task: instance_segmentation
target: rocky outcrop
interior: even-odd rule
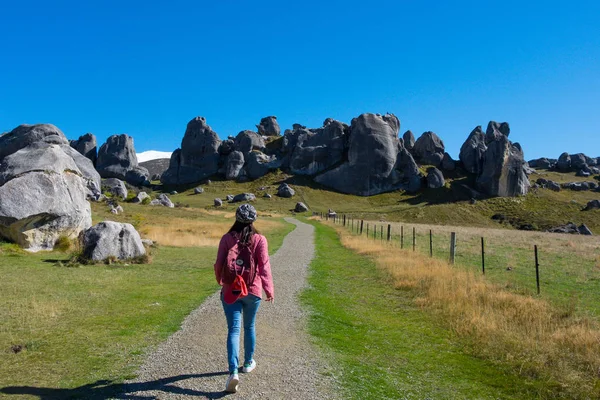
[[[427,184],[428,188],[435,189],[443,187],[445,184],[444,176],[440,170],[434,167],[428,169],[427,182]]]
[[[286,183],[282,183],[278,188],[277,191],[277,195],[280,197],[286,198],[290,198],[294,196],[296,191],[292,188]]]
[[[554,167],[557,161],[558,160],[553,160],[546,158],[540,158],[538,159],[530,160],[528,163],[531,168],[542,169],[550,169]]]
[[[495,121],[490,121],[487,127],[485,137],[485,141],[486,145],[492,142],[500,140],[504,136],[508,138],[510,133],[510,129],[509,124],[505,122],[499,123]]]
[[[269,116],[261,119],[260,123],[261,124],[257,125],[258,133],[263,136],[280,136],[280,127],[277,121],[276,116]]]
[[[418,163],[423,164],[432,165],[436,167],[439,167],[444,157],[445,149],[443,142],[435,133],[429,131],[424,133],[423,133],[415,143],[413,152],[415,158]]]
[[[461,148],[459,157],[466,171],[473,174],[480,174],[483,169],[483,165],[484,155],[487,149],[485,142],[485,135],[483,134],[481,126],[477,126],[471,133]]]
[[[162,175],[168,168],[170,164],[170,158],[164,158],[160,159],[156,159],[143,162],[139,163],[139,166],[147,170],[150,178],[150,180],[157,180],[153,178],[157,178],[159,180]]]
[[[541,188],[545,188],[549,189],[553,191],[560,192],[561,188],[559,184],[551,180],[548,180],[543,178],[539,178],[536,182]]]
[[[102,189],[113,195],[113,196],[122,199],[120,200],[125,200],[128,195],[128,191],[126,187],[124,182],[116,178],[110,178],[102,181]]]
[[[232,203],[241,202],[245,202],[254,201],[256,200],[256,196],[254,194],[250,193],[242,193],[235,196],[230,200]]]
[[[226,168],[225,175],[227,180],[234,180],[238,178],[244,166],[245,162],[244,154],[240,151],[234,151],[228,155],[226,163]]]
[[[93,165],[96,165],[97,155],[97,141],[95,135],[88,133],[81,136],[76,140],[70,140],[70,146],[76,150],[81,154],[92,161]]]
[[[442,158],[441,168],[446,171],[454,171],[456,168],[456,163],[448,153],[446,152],[444,155],[443,160]]]
[[[295,207],[294,210],[294,211],[298,213],[306,212],[310,209],[302,202],[298,202]]]
[[[63,132],[55,126],[50,124],[43,124],[29,125],[25,124],[19,126],[11,131],[0,136],[0,160],[9,155],[14,153],[23,148],[35,143],[41,143],[63,145],[69,146],[69,143]]]
[[[569,157],[571,161],[571,169],[578,171],[584,169],[582,170],[587,170],[589,167],[587,161],[587,157],[582,153],[576,153],[578,154],[573,154],[569,156]]]
[[[566,172],[570,170],[571,168],[571,158],[569,154],[565,152],[560,155],[560,156],[557,162],[556,167],[559,171]]]
[[[484,155],[483,169],[476,182],[479,189],[490,196],[511,197],[527,194],[530,184],[525,171],[525,162],[522,149],[518,143],[513,144],[508,140],[508,136],[504,134],[494,134],[494,139],[487,144],[487,149]]]
[[[267,174],[271,170],[277,169],[281,166],[281,162],[274,156],[268,156],[261,152],[257,152],[255,151],[248,154],[245,169],[247,177],[252,180],[257,179]]]
[[[586,206],[586,207],[582,210],[587,211],[595,209],[600,209],[600,200],[591,200],[593,201],[589,201]]]
[[[411,130],[407,130],[403,135],[403,142],[404,146],[408,151],[412,153],[413,150],[415,145],[415,137]]]
[[[248,130],[244,130],[246,131],[239,132],[235,139],[235,150],[242,152],[245,155],[247,155],[253,151],[263,151],[265,147],[265,143],[262,137],[258,133]]]
[[[117,178],[136,186],[149,184],[149,175],[148,170],[138,165],[137,157],[135,151],[133,140],[129,135],[122,134],[110,136],[104,144],[99,148],[96,168],[102,178]]]
[[[203,117],[196,117],[188,123],[184,137],[181,144],[181,148],[176,150],[172,155],[170,162],[169,169],[162,174],[161,182],[165,184],[187,184],[199,182],[217,173],[219,166],[219,150],[221,142],[216,132],[214,132]]]
[[[579,226],[571,222],[567,223],[567,224],[552,228],[547,231],[549,232],[558,233],[573,234],[590,235],[594,235],[587,226],[583,224]]]
[[[4,151],[0,163],[0,236],[16,243],[29,251],[52,250],[59,237],[76,238],[81,231],[91,226],[91,214],[90,205],[86,200],[87,192],[87,182],[74,160],[64,150],[66,140],[55,140],[59,135],[37,136],[37,142],[33,141],[23,148],[16,143],[27,143],[34,135],[29,135],[33,130],[18,130],[10,139],[9,148],[19,149],[10,155]],[[62,144],[48,144],[53,141]],[[37,134],[41,129],[33,129]]]
[[[150,202],[151,207],[152,206],[162,206],[170,208],[174,208],[174,205],[170,199],[165,193],[161,194],[155,199]]]
[[[106,221],[98,224],[86,230],[82,237],[82,254],[83,258],[94,261],[103,261],[112,258],[120,260],[128,260],[137,258],[145,255],[146,251],[139,234],[131,224]]]
[[[344,155],[349,127],[341,122],[328,118],[324,123],[323,127],[318,129],[310,130],[303,127],[297,127],[294,132],[285,134],[289,136],[294,136],[294,141],[295,145],[289,149],[290,155],[290,162],[289,166],[292,173],[302,175],[316,175],[339,163],[344,159]]]
[[[368,196],[384,192],[407,187],[410,177],[405,176],[402,171],[406,166],[408,158],[404,156],[401,165],[397,165],[399,153],[403,150],[410,155],[400,143],[398,138],[399,120],[393,115],[363,114],[352,120],[348,152],[348,160],[336,168],[319,175],[315,178],[317,182],[341,192],[364,196]]]

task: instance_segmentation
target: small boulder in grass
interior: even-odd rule
[[[178,192],[174,190],[175,191],[171,191],[170,194],[170,195],[174,195],[178,194]]]
[[[231,200],[231,201],[235,203],[238,202],[245,202],[254,201],[256,200],[256,196],[254,194],[250,193],[242,193],[237,195]]]
[[[201,187],[196,187],[194,190],[194,194],[200,194],[204,193],[204,189]]]
[[[294,211],[298,213],[301,213],[306,212],[310,209],[302,202],[298,202],[295,207]]]
[[[233,195],[227,195],[226,198],[227,201],[233,201],[234,197]]]
[[[217,207],[222,207],[223,203],[223,201],[219,198],[215,198],[214,201],[214,206]]]
[[[587,211],[595,209],[600,209],[600,200],[591,200],[593,201],[589,201],[584,209],[584,211]]]
[[[105,221],[93,226],[84,232],[82,236],[82,257],[87,260],[96,261],[104,261],[108,259],[113,258],[120,260],[128,260],[137,258],[146,255],[145,247],[139,234],[131,224],[114,222],[115,221]]]
[[[150,202],[150,205],[155,206],[166,206],[164,207],[174,208],[174,205],[170,199],[166,194],[160,194],[158,197]]]

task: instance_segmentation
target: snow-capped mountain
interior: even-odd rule
[[[157,151],[153,150],[148,150],[150,151],[139,152],[141,153],[136,153],[137,157],[139,163],[156,159],[170,158],[172,153],[172,152]]]

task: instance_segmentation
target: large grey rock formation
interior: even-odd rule
[[[19,126],[11,131],[0,136],[0,160],[9,155],[14,153],[23,148],[35,143],[42,142],[47,144],[70,145],[63,132],[55,126],[50,124],[43,124],[29,125],[25,124]]]
[[[132,137],[124,134],[119,135],[112,135],[107,140],[99,149],[96,167],[102,178],[117,178],[128,182],[133,185],[147,185],[149,182],[149,174],[147,169],[139,167]]]
[[[441,168],[446,171],[454,171],[456,168],[456,164],[455,160],[453,160],[449,153],[445,152],[444,155],[441,165]]]
[[[146,251],[139,234],[131,224],[106,221],[98,224],[86,230],[82,237],[82,254],[85,259],[96,261],[103,261],[112,258],[120,260],[128,260],[146,255]]]
[[[499,135],[495,135],[493,140],[489,144],[484,156],[483,170],[477,179],[477,185],[480,190],[491,196],[509,197],[527,194],[530,184],[525,171],[525,162],[522,149],[518,143],[513,144],[508,140],[508,136],[503,134]]]
[[[244,154],[240,151],[233,151],[227,156],[225,175],[227,180],[234,180],[238,178],[244,166],[245,162]]]
[[[246,155],[255,150],[258,151],[263,151],[265,147],[265,143],[262,137],[257,133],[249,130],[245,130],[238,133],[235,139],[235,150],[239,151]]]
[[[423,133],[415,143],[413,153],[417,162],[421,164],[426,164],[436,166],[440,166],[441,163],[444,157],[445,149],[443,142],[435,133],[430,131]]]
[[[477,126],[471,133],[460,149],[460,153],[459,157],[465,169],[469,172],[475,174],[480,174],[483,169],[483,163],[484,155],[487,149],[485,142],[485,135],[483,134],[481,126]]]
[[[290,149],[290,169],[292,173],[303,175],[315,175],[339,163],[343,160],[347,139],[348,126],[338,121],[328,118],[324,123],[322,128],[311,130],[301,127],[288,135],[295,135],[295,146]]]
[[[270,157],[263,153],[254,151],[247,155],[247,160],[245,168],[246,174],[247,177],[252,180],[257,179],[267,174],[270,170],[279,167],[276,165],[272,168],[271,162],[275,161],[275,159]]]
[[[587,158],[583,153],[576,153],[578,154],[574,154],[570,155],[571,164],[571,168],[576,171],[589,168],[588,167]]]
[[[528,163],[531,168],[544,169],[549,169],[553,167],[556,164],[557,160],[552,160],[544,157],[538,159],[530,160]]]
[[[97,141],[95,135],[90,133],[86,133],[78,138],[77,140],[70,140],[70,146],[76,150],[81,154],[92,161],[93,165],[96,165],[97,155]]]
[[[410,177],[405,176],[402,167],[397,164],[399,153],[403,150],[410,155],[399,142],[398,133],[400,122],[394,115],[363,114],[352,120],[348,152],[348,160],[336,168],[317,176],[315,180],[324,185],[345,193],[367,196],[407,187]],[[402,166],[406,167],[409,158],[404,156]]]
[[[44,137],[37,137],[38,141],[20,149],[15,152],[0,159],[0,236],[17,243],[29,251],[51,250],[61,236],[73,239],[83,230],[91,226],[91,215],[90,204],[86,201],[87,191],[87,183],[74,160],[63,150],[66,145],[63,140],[61,145],[49,144]],[[32,137],[22,131],[12,138],[11,148],[17,148],[18,136]]]
[[[404,146],[408,151],[412,153],[415,143],[415,137],[411,130],[407,130],[403,135],[403,140]]]
[[[428,169],[427,182],[427,183],[428,188],[436,189],[444,186],[445,182],[444,176],[440,170],[434,167]]]
[[[556,167],[559,171],[561,171],[565,172],[570,170],[571,168],[571,158],[569,154],[565,152],[560,155],[560,156],[557,162]]]
[[[162,158],[160,159],[156,159],[143,162],[139,163],[139,166],[148,170],[149,177],[152,178],[149,180],[155,180],[154,177],[160,177],[168,168],[170,164],[170,158]]]
[[[510,128],[508,123],[506,122],[499,123],[495,121],[490,121],[487,127],[485,137],[485,143],[487,144],[499,140],[503,136],[509,137],[510,132]]]
[[[280,197],[286,198],[290,198],[294,196],[296,191],[292,188],[286,183],[282,183],[278,188],[277,191],[277,195]]]
[[[261,124],[257,125],[258,133],[263,136],[280,136],[280,127],[277,121],[276,116],[269,116],[261,119],[260,123]]]
[[[114,196],[119,198],[124,201],[128,195],[128,191],[124,182],[116,178],[109,178],[102,181],[102,188]]]
[[[206,122],[205,117],[196,117],[188,123],[184,137],[181,144],[181,149],[177,149],[172,155],[169,168],[161,177],[161,182],[165,184],[187,184],[199,182],[217,173],[219,166],[219,150],[221,141],[217,135]]]

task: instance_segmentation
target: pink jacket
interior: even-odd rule
[[[268,244],[266,239],[263,235],[255,234],[252,238],[251,248],[255,258],[257,273],[253,283],[248,288],[248,293],[256,296],[262,299],[262,289],[266,293],[267,297],[274,297],[274,290],[269,257],[268,252]],[[221,238],[219,246],[216,261],[214,265],[215,275],[217,282],[222,286],[227,287],[221,281],[221,275],[230,248],[240,240],[236,233],[232,234],[228,233]]]

